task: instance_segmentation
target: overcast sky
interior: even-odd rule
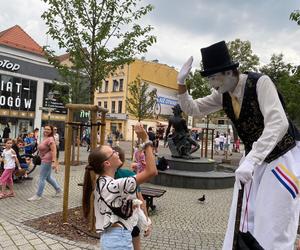
[[[154,11],[144,18],[143,22],[151,25],[155,28],[153,32],[157,37],[157,43],[153,45],[145,56],[147,60],[152,60],[156,59],[163,63],[179,68],[189,56],[193,55],[195,60],[193,66],[197,68],[201,59],[200,48],[205,47],[222,40],[231,41],[237,38],[251,42],[253,52],[259,56],[261,64],[268,63],[270,58],[273,53],[284,53],[284,61],[300,65],[300,27],[294,22],[289,20],[289,16],[292,11],[296,9],[300,9],[300,1],[292,0],[186,0],[145,0],[145,3],[152,3],[155,7]],[[41,45],[48,43],[53,46],[56,45],[46,37],[46,27],[43,21],[40,17],[45,7],[44,3],[40,0],[1,0],[0,31],[8,28],[17,24],[21,26],[27,33]]]

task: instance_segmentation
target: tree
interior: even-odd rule
[[[300,10],[297,10],[293,11],[290,15],[290,20],[292,20],[296,22],[297,22],[298,25],[300,25]]]
[[[231,41],[227,43],[228,49],[233,61],[235,62],[239,62],[239,68],[241,72],[252,71],[257,71],[257,68],[259,64],[259,58],[257,55],[253,54],[251,47],[251,43],[248,41],[241,41],[240,39],[236,39],[233,41]]]
[[[60,98],[63,102],[65,104],[70,102],[80,104],[80,103],[84,104],[90,102],[89,89],[90,91],[88,80],[84,75],[85,74],[78,69],[75,69],[72,67],[66,71],[60,70],[60,74],[62,77],[63,84],[60,82],[54,82],[55,84],[53,88],[53,89],[58,91],[60,93],[66,93],[66,88],[68,88],[68,94],[66,95],[61,94]]]
[[[153,9],[152,5],[138,7],[138,3],[142,0],[43,0],[50,7],[41,15],[48,27],[47,33],[57,42],[60,49],[65,49],[70,55],[70,59],[75,69],[81,69],[88,78],[90,86],[90,103],[94,103],[94,93],[96,89],[109,74],[114,71],[120,66],[132,62],[134,56],[140,53],[145,53],[149,46],[156,42],[156,38],[150,34],[152,27],[150,26],[143,27],[136,22]],[[66,66],[61,64],[53,51],[48,47],[44,47],[50,62],[58,69],[67,71],[69,70]]]
[[[261,67],[260,70],[262,73],[268,75],[274,82],[278,82],[279,79],[285,75],[289,75],[292,69],[292,65],[289,63],[285,63],[283,60],[283,53],[279,54],[278,55],[274,54],[271,56],[270,63]]]
[[[129,113],[138,119],[138,121],[153,117],[153,110],[155,105],[157,101],[157,90],[155,89],[149,91],[149,84],[145,82],[143,82],[139,75],[135,81],[134,81],[130,84],[129,85],[129,92],[130,96],[126,98],[127,109]]]
[[[290,119],[296,123],[299,127],[300,125],[300,111],[299,107],[300,85],[300,74],[299,70],[291,76],[286,74],[286,75],[281,76],[277,83],[277,87],[278,87],[280,93],[283,95],[286,107],[286,110],[288,114]]]
[[[210,94],[211,92],[210,87],[206,78],[202,77],[200,71],[201,73],[201,69],[199,70],[195,70],[195,73],[191,72],[189,76],[186,81],[186,84],[189,94],[191,94],[194,100],[198,98],[203,97]]]
[[[283,54],[277,55],[273,54],[270,59],[270,63],[262,67],[260,70],[262,73],[268,75],[273,81],[277,88],[279,92],[283,95],[286,107],[286,110],[291,120],[300,125],[300,113],[298,105],[299,101],[300,91],[300,71],[297,67],[293,67],[290,63],[285,63],[283,60]]]

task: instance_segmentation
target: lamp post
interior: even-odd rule
[[[55,108],[45,107],[40,107],[39,110],[46,111],[48,112],[48,124],[50,122],[51,112],[52,112],[56,109]]]

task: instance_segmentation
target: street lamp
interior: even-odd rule
[[[55,109],[56,108],[44,107],[40,107],[39,110],[46,111],[48,112],[48,122],[50,122],[50,121],[51,111],[52,113]]]

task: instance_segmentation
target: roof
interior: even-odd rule
[[[6,46],[29,52],[43,56],[44,55],[43,48],[28,35],[19,25],[15,25],[15,26],[0,32],[0,45],[6,45]]]
[[[70,53],[66,53],[66,54],[61,55],[57,57],[60,62],[62,62],[66,60],[70,59]]]

